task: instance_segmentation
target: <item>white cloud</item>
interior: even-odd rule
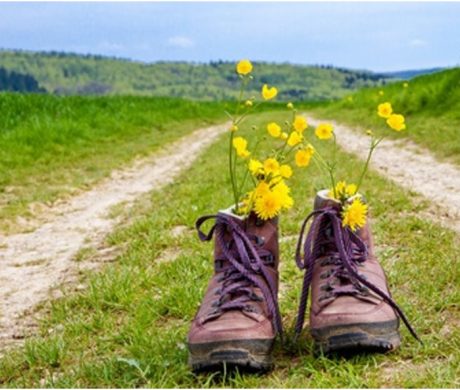
[[[168,40],[168,45],[180,48],[191,48],[195,46],[195,42],[190,38],[185,36],[173,36],[175,37],[170,37]]]
[[[413,40],[409,41],[409,46],[416,47],[418,47],[427,46],[428,42],[424,40],[417,38],[415,39],[411,39]]]

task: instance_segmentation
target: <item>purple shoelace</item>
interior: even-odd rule
[[[367,280],[358,271],[360,264],[367,260],[367,247],[360,237],[348,228],[343,228],[339,209],[332,207],[327,207],[313,212],[303,222],[296,250],[296,261],[298,268],[305,271],[298,315],[295,327],[295,331],[297,336],[302,332],[309,292],[312,279],[314,266],[317,259],[325,255],[321,265],[334,265],[328,277],[334,276],[347,282],[344,286],[338,286],[327,283],[321,288],[327,292],[320,299],[329,299],[333,301],[336,297],[346,295],[353,295],[365,300],[369,289],[392,307],[403,321],[414,338],[421,342],[402,310],[390,296]],[[304,242],[304,257],[301,256],[301,249],[307,223],[313,218],[313,220]],[[316,233],[319,238],[314,242]]]
[[[235,222],[233,218],[222,214],[200,217],[196,222],[196,228],[201,241],[210,241],[215,233],[217,242],[223,253],[222,258],[216,258],[215,262],[221,262],[226,264],[221,270],[222,288],[217,292],[220,298],[215,304],[215,310],[211,312],[207,319],[217,318],[225,311],[234,310],[253,311],[250,301],[265,301],[276,333],[282,334],[282,323],[278,305],[276,282],[268,268],[273,261],[273,254],[261,247],[260,237],[249,234]],[[215,223],[207,234],[203,233],[200,229],[201,225],[209,219],[216,219]],[[263,298],[254,293],[254,286],[262,292]],[[229,238],[224,237],[228,234]]]

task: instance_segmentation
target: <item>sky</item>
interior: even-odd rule
[[[299,64],[325,64],[350,68],[378,71],[390,71],[460,65],[460,2],[406,2],[368,2],[215,2],[93,3],[89,2],[71,3],[16,3],[0,2],[0,49],[50,50],[107,55],[149,62],[164,60],[177,60],[203,62],[220,59],[234,61],[245,57],[255,61],[284,62]]]

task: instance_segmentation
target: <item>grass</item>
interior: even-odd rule
[[[318,107],[312,111],[319,117],[334,119],[342,123],[346,123],[366,129],[371,128],[381,132],[386,126],[385,121],[376,115],[377,104],[384,102],[391,102],[395,111],[405,115],[408,129],[398,134],[386,130],[385,133],[394,137],[407,137],[436,154],[438,158],[460,165],[460,67],[433,74],[418,77],[410,81],[408,87],[404,89],[403,82],[393,83],[383,88],[376,88],[364,89],[351,96],[352,101],[348,98]],[[380,96],[379,91],[383,91],[384,95]]]
[[[107,175],[115,168],[125,165],[135,158],[145,156],[163,145],[201,126],[225,120],[222,114],[225,103],[197,103],[179,99],[127,97],[61,97],[40,95],[0,94],[0,231],[15,231],[16,217],[27,218],[41,211],[46,211],[46,206],[63,196],[88,187]]]
[[[316,387],[460,387],[459,271],[457,257],[460,245],[454,233],[420,217],[428,204],[371,171],[363,188],[371,203],[378,254],[386,270],[392,295],[401,305],[424,341],[423,346],[412,339],[406,329],[402,326],[403,342],[401,349],[387,355],[361,355],[349,359],[312,356],[312,340],[306,331],[298,343],[294,343],[290,333],[296,314],[302,276],[295,266],[293,258],[295,243],[301,221],[310,211],[315,190],[325,186],[314,166],[300,171],[292,181],[295,207],[281,217],[281,237],[293,237],[281,243],[281,280],[283,293],[280,298],[281,310],[288,335],[285,346],[278,342],[275,352],[276,369],[264,376],[236,374],[193,375],[187,366],[186,335],[212,272],[212,245],[200,243],[193,228],[196,217],[227,207],[231,197],[226,171],[227,139],[208,149],[191,169],[183,174],[177,182],[161,191],[152,193],[148,202],[142,202],[126,214],[128,224],[121,227],[110,236],[108,244],[127,247],[117,261],[102,269],[100,273],[89,272],[82,278],[88,289],[70,294],[52,303],[52,310],[40,322],[40,336],[26,341],[25,346],[9,352],[0,360],[0,383],[6,387],[239,387],[260,388],[283,387],[307,388]],[[363,165],[352,156],[340,151],[338,155],[340,174],[344,177]],[[261,120],[282,120],[279,113],[266,113]],[[175,255],[158,263],[156,259],[172,251]]]

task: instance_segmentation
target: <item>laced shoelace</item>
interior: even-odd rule
[[[309,291],[316,259],[321,255],[321,247],[325,245],[329,246],[331,256],[327,257],[323,265],[333,265],[332,271],[328,276],[333,276],[347,280],[351,285],[342,287],[327,284],[328,294],[324,297],[334,299],[341,295],[367,295],[366,288],[372,291],[395,310],[415,339],[421,341],[402,310],[391,297],[358,273],[359,264],[367,260],[367,247],[360,237],[348,228],[343,228],[339,210],[331,206],[311,212],[303,222],[296,250],[296,261],[298,268],[305,271],[298,314],[295,329],[296,336],[298,337],[303,328]],[[313,217],[313,220],[304,241],[304,257],[301,256],[302,244],[307,224]],[[330,231],[329,236],[325,238],[325,225]],[[322,238],[314,242],[317,231]]]
[[[229,216],[220,214],[204,216],[196,220],[196,228],[201,241],[210,241],[215,233],[218,244],[222,250],[223,254],[222,258],[215,259],[226,261],[227,265],[223,271],[220,280],[223,284],[221,289],[216,292],[221,298],[214,304],[215,310],[209,314],[208,319],[216,318],[226,311],[233,310],[240,310],[253,311],[249,302],[265,300],[269,314],[276,332],[282,335],[282,323],[277,298],[276,281],[270,273],[267,263],[273,259],[273,254],[255,244],[257,237],[248,234]],[[215,223],[207,234],[203,233],[200,228],[203,223],[210,219],[216,219]],[[254,286],[261,291],[263,298],[254,293]],[[230,239],[224,237],[229,233]]]

